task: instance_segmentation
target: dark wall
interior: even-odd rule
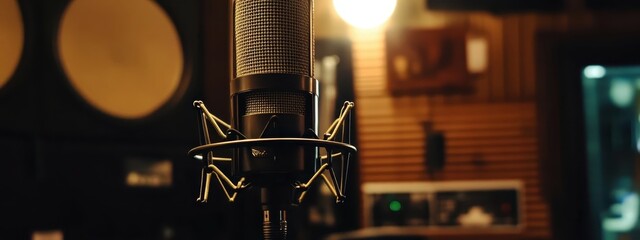
[[[598,210],[602,205],[598,197],[594,197],[593,192],[596,188],[589,185],[589,171],[587,159],[586,139],[581,74],[584,67],[590,65],[638,65],[640,61],[637,57],[640,51],[635,45],[640,39],[638,33],[597,31],[579,31],[577,32],[551,32],[541,33],[538,37],[538,62],[539,90],[538,106],[541,135],[540,141],[541,155],[541,170],[545,196],[550,205],[554,239],[601,239],[602,213]]]
[[[229,118],[227,38],[228,34],[228,1],[184,1],[162,0],[156,2],[170,18],[180,37],[184,63],[180,93],[173,96],[167,105],[151,115],[142,119],[126,120],[115,118],[93,108],[73,91],[59,61],[56,41],[60,19],[70,1],[43,1],[19,0],[25,31],[24,49],[19,66],[6,86],[0,89],[0,160],[3,166],[0,176],[0,189],[3,193],[0,202],[1,219],[4,223],[0,235],[1,239],[31,239],[31,232],[58,229],[62,230],[66,239],[232,239],[224,229],[231,227],[226,200],[217,192],[212,195],[211,203],[207,205],[196,205],[200,166],[196,161],[187,157],[187,151],[198,144],[196,112],[191,103],[197,99],[203,99],[207,105],[223,118]],[[133,158],[152,162],[171,161],[172,185],[164,187],[131,187],[126,184],[128,162]]]

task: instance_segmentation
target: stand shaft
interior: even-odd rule
[[[263,240],[287,240],[287,227],[286,210],[263,210]]]

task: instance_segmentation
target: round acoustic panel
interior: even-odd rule
[[[179,91],[181,85],[189,83],[182,81],[184,62],[180,38],[172,20],[158,4],[150,0],[77,0],[71,2],[63,14],[58,33],[58,52],[60,62],[72,87],[90,105],[111,116],[124,119],[140,119],[150,115],[167,104]]]
[[[4,0],[0,2],[0,88],[2,88],[11,78],[20,60],[23,48],[24,32],[24,28],[20,9],[16,0]]]

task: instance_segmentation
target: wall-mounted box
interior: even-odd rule
[[[469,71],[467,57],[467,33],[465,29],[451,28],[444,29],[393,29],[388,31],[386,35],[386,55],[388,88],[392,94],[433,94],[459,92],[469,92],[472,88],[472,79]]]

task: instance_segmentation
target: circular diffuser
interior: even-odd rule
[[[2,88],[10,79],[18,64],[19,63],[23,47],[24,33],[21,12],[16,0],[6,0],[4,1],[0,1],[0,88]]]
[[[173,97],[181,84],[184,60],[179,36],[170,18],[156,2],[149,0],[77,0],[71,2],[63,15],[59,29],[58,44],[60,61],[69,81],[78,94],[94,107],[112,116],[125,119],[138,119],[149,115],[163,106]]]

